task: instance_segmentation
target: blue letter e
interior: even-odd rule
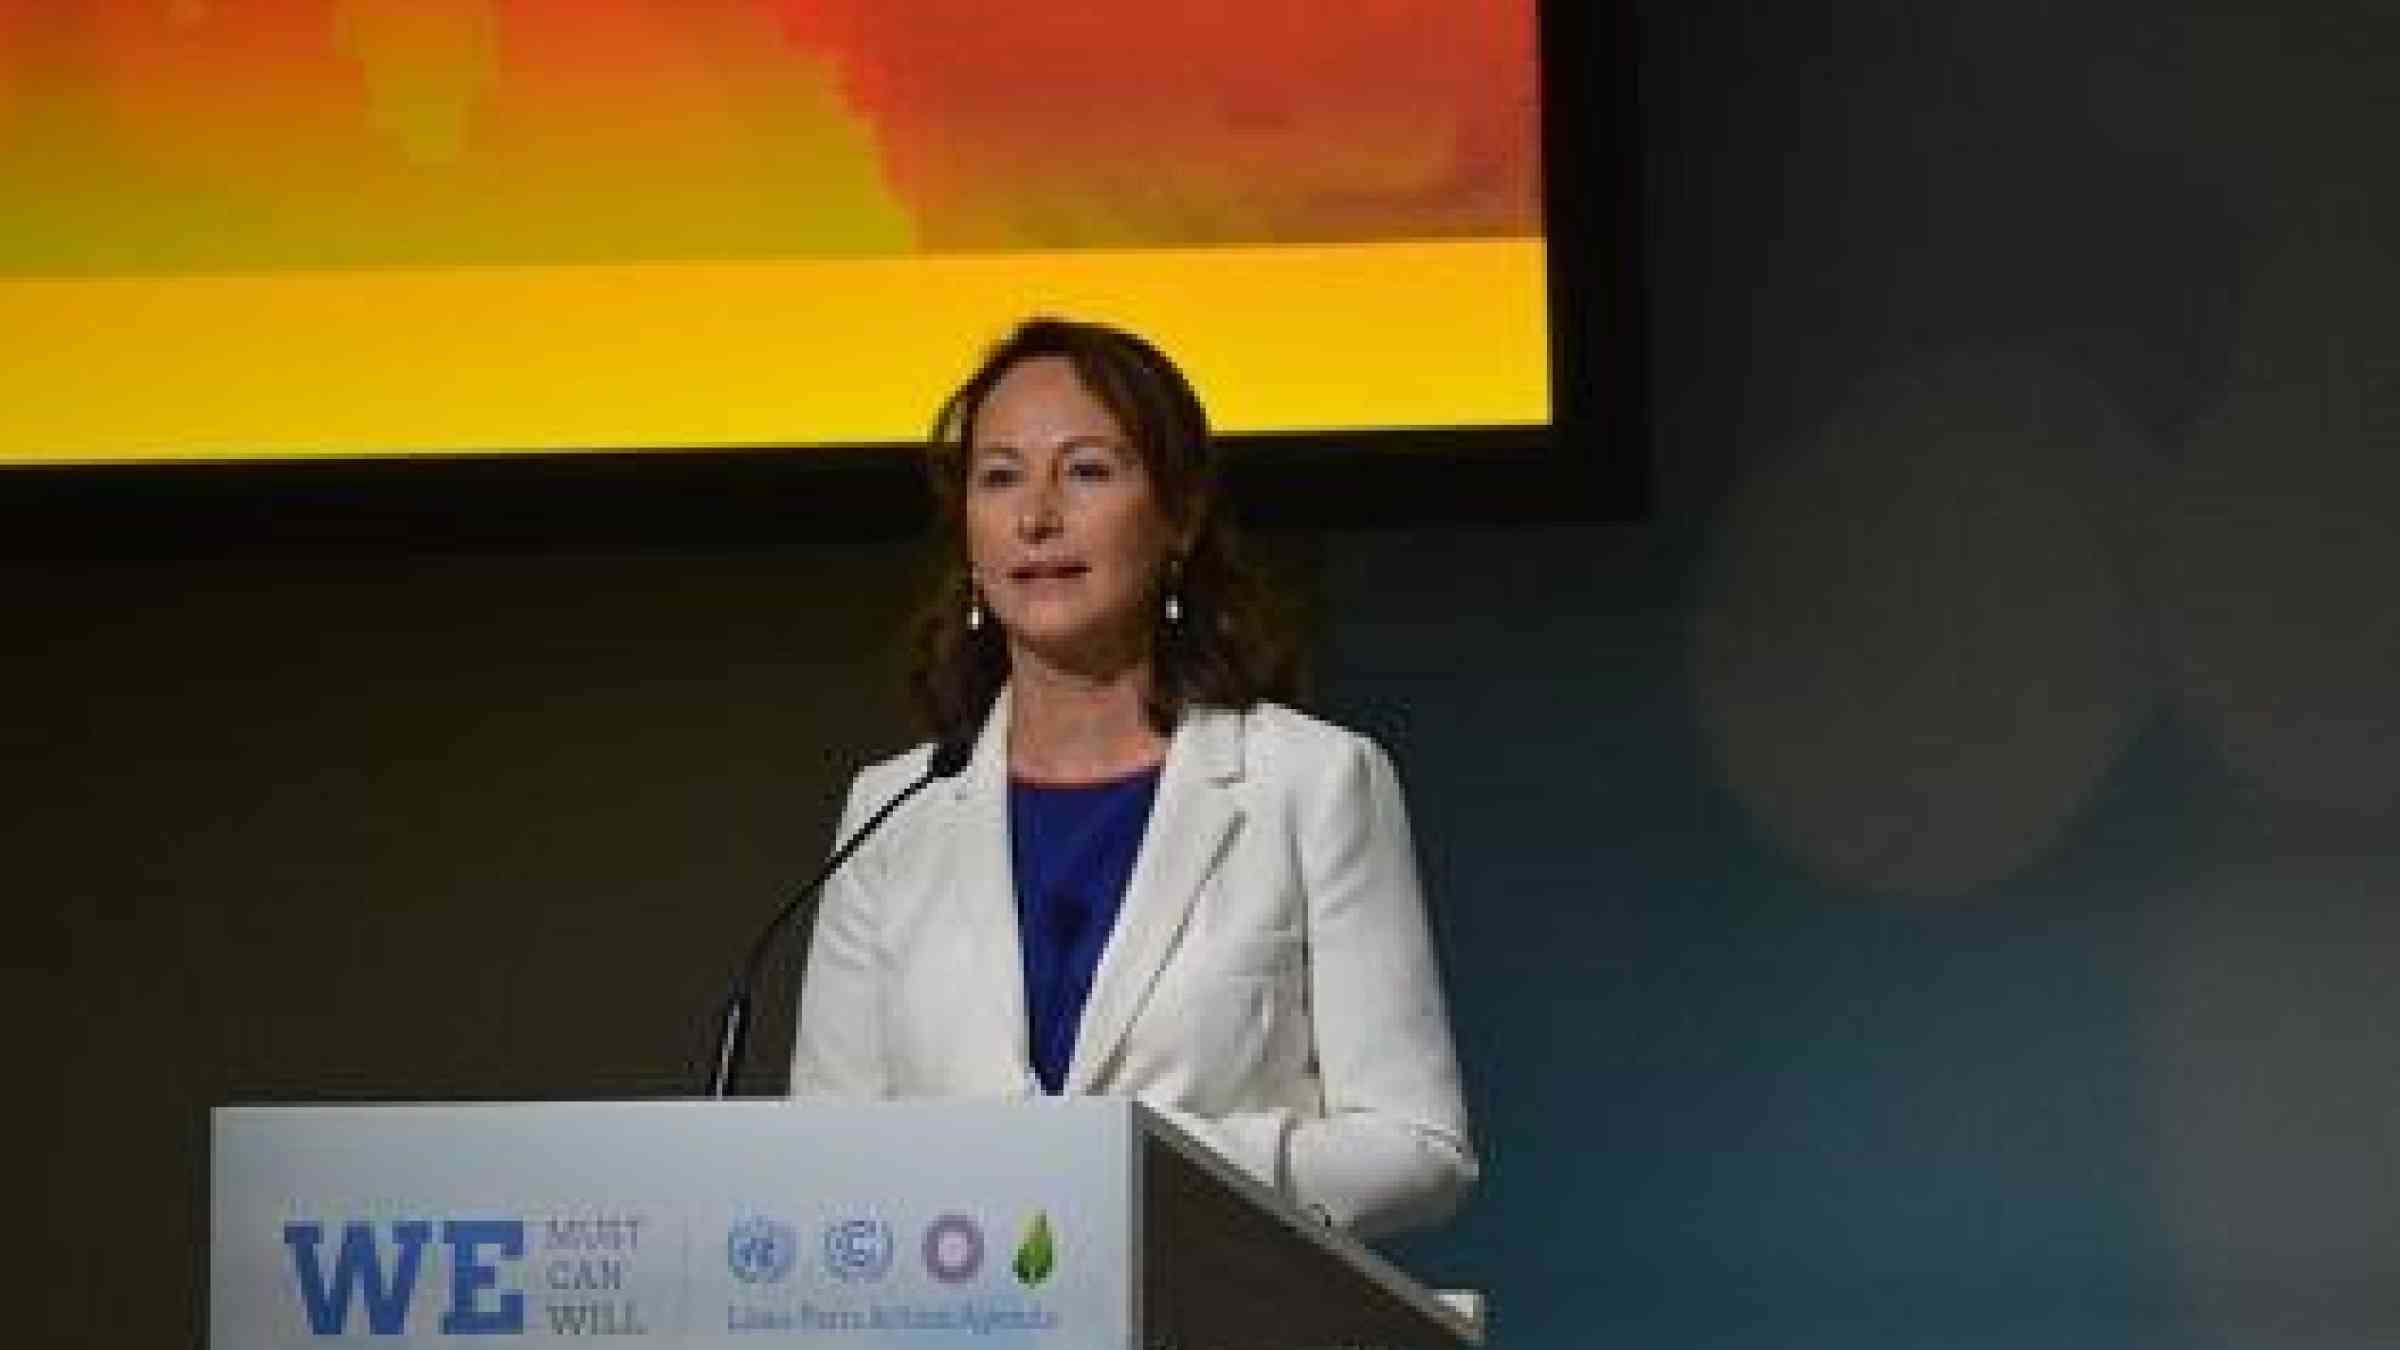
[[[524,1245],[521,1220],[456,1220],[443,1223],[443,1240],[453,1249],[452,1306],[441,1318],[440,1329],[446,1335],[519,1334],[524,1330],[523,1295],[516,1291],[500,1293],[496,1312],[478,1307],[478,1295],[497,1284],[497,1267],[477,1259],[476,1248],[496,1245],[505,1258],[522,1258]]]
[[[317,1254],[324,1227],[317,1223],[287,1223],[282,1238],[291,1249],[307,1319],[314,1335],[326,1336],[343,1335],[353,1287],[359,1287],[372,1334],[401,1335],[423,1248],[432,1236],[429,1222],[399,1221],[391,1225],[398,1252],[396,1265],[388,1282],[383,1277],[372,1228],[367,1222],[345,1223],[330,1285]]]

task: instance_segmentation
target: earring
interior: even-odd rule
[[[1183,616],[1183,608],[1179,593],[1180,578],[1182,567],[1180,560],[1171,559],[1168,564],[1167,584],[1163,610],[1165,622],[1171,626],[1180,624]]]
[[[985,616],[979,589],[971,572],[967,584],[969,600],[966,617],[966,626],[970,633],[980,631],[984,624]]]

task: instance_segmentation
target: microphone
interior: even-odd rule
[[[717,1100],[734,1095],[744,1055],[749,1025],[752,990],[763,961],[786,925],[807,907],[834,873],[859,849],[898,808],[934,782],[953,777],[964,768],[973,750],[967,742],[938,742],[925,772],[882,806],[837,849],[816,875],[795,891],[758,936],[731,989],[719,1021],[715,1056],[704,1095]]]

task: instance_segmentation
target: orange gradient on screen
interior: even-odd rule
[[[933,246],[967,248],[1530,234],[1536,232],[1535,34],[1531,3],[1381,0],[1324,7],[1217,0],[1152,0],[1137,6],[1028,5],[997,12],[982,0],[771,0],[795,43],[838,64],[846,93],[874,127],[895,183]]]
[[[0,368],[0,463],[887,441],[918,435],[933,393],[1008,323],[1036,309],[1114,318],[1213,369],[1212,403],[1236,430],[1543,422],[1549,415],[1531,0],[1372,0],[1336,7],[1253,0],[1023,8],[927,0],[0,0],[0,324],[37,337]]]

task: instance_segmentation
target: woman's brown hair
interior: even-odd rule
[[[996,622],[972,628],[966,620],[972,594],[967,562],[965,500],[975,418],[1000,379],[1022,361],[1062,357],[1124,430],[1145,468],[1165,520],[1179,532],[1189,527],[1190,549],[1171,561],[1165,581],[1179,600],[1180,620],[1166,622],[1162,592],[1151,639],[1152,680],[1144,704],[1154,728],[1166,736],[1189,706],[1246,709],[1262,699],[1289,697],[1293,674],[1288,649],[1264,588],[1242,559],[1221,492],[1218,459],[1204,409],[1183,373],[1155,346],[1134,334],[1106,325],[1040,316],[1024,322],[993,348],[936,413],[927,459],[939,520],[942,559],[937,587],[918,617],[912,690],[937,742],[961,746],[974,738],[1008,676],[1007,640]]]

